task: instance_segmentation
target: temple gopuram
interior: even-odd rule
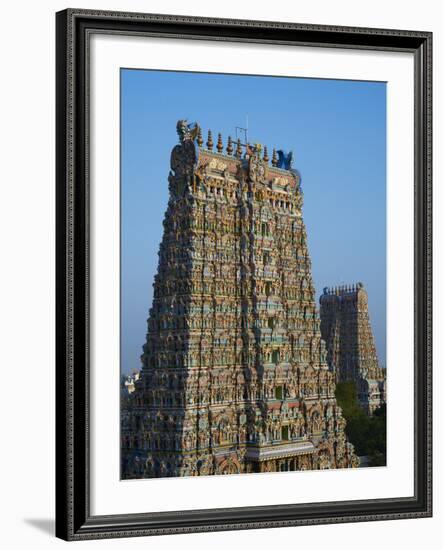
[[[366,413],[370,415],[386,401],[386,370],[379,366],[368,310],[368,295],[362,283],[331,288],[325,288],[320,299],[321,334],[327,348],[327,360],[331,371],[335,373],[337,382],[355,381],[359,404]]]
[[[200,126],[179,120],[177,127],[179,142],[172,150],[168,203],[151,308],[149,313],[147,337],[143,350],[141,375],[122,412],[121,442],[122,479],[304,470],[358,467],[359,461],[345,435],[345,421],[335,398],[335,374],[328,368],[326,347],[321,337],[303,215],[300,174],[292,166],[292,154],[274,150],[271,159],[265,146],[228,139],[225,147],[220,133],[215,144],[210,130],[205,144]]]

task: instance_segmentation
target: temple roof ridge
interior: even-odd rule
[[[246,159],[253,155],[258,157],[262,162],[283,173],[294,172],[293,164],[294,156],[292,151],[285,152],[283,149],[272,148],[272,158],[268,154],[268,147],[262,143],[256,142],[253,143],[248,140],[242,144],[240,138],[233,139],[230,134],[224,144],[222,132],[218,132],[215,140],[211,129],[207,129],[207,139],[205,143],[203,136],[202,128],[198,122],[188,123],[188,119],[181,119],[177,121],[176,128],[180,143],[192,141],[197,148],[208,152],[213,155],[219,155],[224,158],[241,160]]]
[[[359,291],[364,289],[364,285],[361,281],[356,283],[348,284],[344,284],[328,287],[323,287],[323,295],[334,295],[341,296],[347,294],[355,293]]]

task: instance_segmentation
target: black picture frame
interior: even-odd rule
[[[432,33],[400,30],[359,28],[180,16],[69,9],[56,14],[56,282],[56,536],[66,540],[72,540],[256,528],[428,517],[432,515],[431,410],[432,304],[432,242],[431,153]],[[89,214],[88,205],[89,183],[89,39],[93,33],[179,37],[195,40],[201,39],[389,51],[414,53],[415,78],[415,297],[415,389],[414,396],[415,426],[414,497],[403,498],[265,506],[105,516],[91,516],[89,501],[89,326]]]

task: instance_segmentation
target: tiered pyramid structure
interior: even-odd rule
[[[360,405],[369,415],[386,402],[386,371],[379,366],[368,310],[368,295],[362,283],[352,285],[347,285],[331,288],[325,288],[320,299],[321,335],[327,346],[327,360],[331,371],[335,373],[337,382],[355,381]]]
[[[122,415],[122,478],[206,475],[356,467],[359,461],[344,433],[345,421],[335,399],[335,376],[328,368],[325,345],[321,338],[304,223],[302,216],[302,195],[299,173],[292,168],[292,154],[274,150],[271,160],[266,147],[227,140],[226,149],[220,134],[215,145],[210,131],[204,145],[200,126],[178,121],[179,144],[172,149],[169,182],[170,200],[166,211],[152,306],[149,314],[147,338],[142,357],[143,366],[141,376]]]

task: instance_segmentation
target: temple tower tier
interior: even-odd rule
[[[292,166],[292,153],[274,152],[270,164],[267,149],[258,144],[234,142],[219,135],[214,141],[210,130],[205,144],[199,125],[178,121],[179,143],[172,149],[169,182],[170,197],[165,217],[152,305],[149,313],[147,337],[143,350],[141,375],[128,399],[122,417],[122,478],[202,475],[356,467],[358,459],[344,433],[345,421],[335,399],[335,375],[328,369],[326,348],[320,334],[320,319],[316,309],[306,231],[302,216],[302,193],[299,174]]]

